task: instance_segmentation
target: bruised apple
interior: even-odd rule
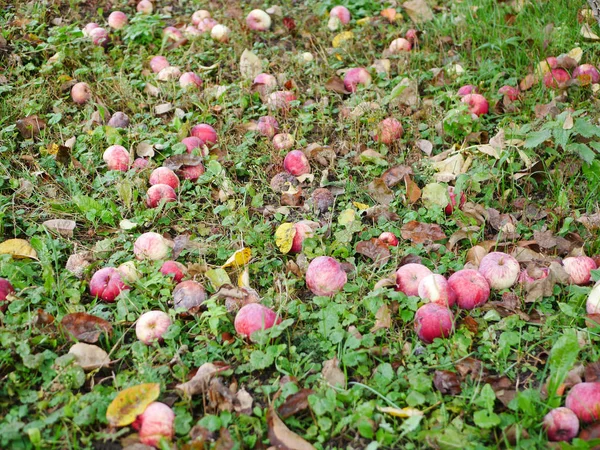
[[[573,78],[579,81],[580,85],[585,86],[594,83],[600,83],[600,74],[594,66],[590,64],[583,64],[574,69],[573,74],[572,73]]]
[[[188,280],[179,283],[173,290],[173,301],[175,309],[184,309],[187,311],[193,311],[199,308],[203,302],[207,299],[207,294],[202,284],[192,280]]]
[[[116,29],[121,29],[125,27],[128,23],[128,19],[126,14],[120,11],[113,11],[108,18],[108,24],[111,28]]]
[[[257,130],[261,135],[266,137],[273,138],[277,132],[279,128],[278,122],[274,117],[270,116],[263,116],[258,119],[257,125]]]
[[[389,146],[402,137],[404,131],[401,123],[396,118],[390,117],[381,121],[378,126],[377,131],[376,137],[375,137],[377,141]]]
[[[397,38],[391,42],[388,50],[390,54],[397,54],[405,52],[410,52],[412,46],[409,40],[402,38]]]
[[[274,148],[279,151],[288,150],[294,146],[295,141],[294,137],[290,134],[286,133],[280,133],[273,136],[272,143]]]
[[[456,298],[451,291],[451,289],[445,277],[438,274],[431,274],[423,278],[418,285],[418,294],[421,299],[430,301],[430,302],[439,304],[443,306],[449,307],[453,306]]]
[[[166,57],[162,56],[155,56],[150,60],[149,64],[152,71],[157,74],[163,70],[164,69],[170,66],[170,65]]]
[[[264,11],[260,9],[255,9],[250,12],[246,18],[246,24],[250,30],[257,31],[266,31],[270,28],[271,24],[271,17]]]
[[[364,68],[360,67],[361,68],[352,68],[347,71],[345,75],[343,80],[346,90],[352,92],[356,92],[360,84],[361,85],[366,87],[370,85],[372,80],[371,76],[368,71]]]
[[[73,101],[78,104],[83,104],[88,102],[91,98],[92,92],[88,84],[84,82],[79,82],[72,86],[71,91],[71,96]]]
[[[576,257],[568,257],[563,260],[563,265],[565,270],[569,276],[570,283],[578,285],[587,285],[591,280],[591,270],[598,269],[594,259],[587,256],[578,256]]]
[[[480,116],[488,113],[489,109],[489,104],[483,95],[474,93],[472,94],[468,94],[461,98],[461,102],[467,104],[470,112],[476,116]]]
[[[1,278],[0,279],[0,301],[5,301],[9,295],[13,293],[14,289],[12,285],[7,279]]]
[[[576,414],[570,409],[566,407],[560,407],[552,410],[547,413],[543,420],[543,427],[547,434],[549,440],[554,442],[569,441],[578,435],[579,429],[579,420]]]
[[[123,147],[119,145],[113,145],[106,149],[103,155],[103,159],[106,163],[109,170],[127,171],[129,167],[130,156],[128,151]]]
[[[314,229],[320,225],[316,222],[306,220],[302,220],[302,221],[295,223],[294,226],[296,232],[294,236],[291,248],[289,252],[292,253],[298,253],[302,251],[302,246],[305,239],[312,237],[314,233]]]
[[[252,334],[260,330],[268,329],[281,322],[281,318],[271,309],[259,303],[250,303],[245,305],[237,312],[234,323],[234,326],[237,333],[252,340]]]
[[[560,68],[556,68],[551,70],[545,74],[543,80],[546,87],[554,89],[562,87],[565,83],[571,79],[569,73],[564,69]]]
[[[313,294],[320,296],[332,296],[343,288],[347,281],[347,276],[340,263],[332,257],[324,256],[320,256],[311,261],[308,267],[305,278],[307,286]]]
[[[415,315],[414,328],[419,338],[426,344],[432,343],[437,338],[446,338],[452,334],[454,327],[454,318],[452,312],[445,306],[440,305],[436,303],[427,303],[419,308]]]
[[[122,280],[119,270],[113,267],[106,267],[95,272],[90,281],[89,288],[90,294],[106,302],[113,303],[121,291],[131,289]]]
[[[379,240],[383,242],[389,246],[397,246],[399,242],[399,241],[395,234],[394,234],[390,232],[382,232],[378,238]]]

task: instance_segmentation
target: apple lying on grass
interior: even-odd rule
[[[142,13],[140,14],[148,15],[152,14],[153,10],[153,3],[148,0],[142,0],[137,4],[136,8],[137,12]]]
[[[157,167],[151,174],[149,178],[149,184],[152,186],[159,184],[165,184],[169,186],[174,189],[178,188],[180,184],[179,178],[177,176],[172,170],[166,167]]]
[[[204,288],[201,284],[193,280],[187,280],[179,283],[173,290],[173,302],[175,310],[184,309],[187,311],[194,310],[200,307],[207,298],[206,290]]]
[[[89,290],[91,295],[100,299],[106,302],[112,303],[121,292],[121,291],[131,289],[122,280],[119,270],[114,267],[105,267],[95,272],[90,281],[89,286]]]
[[[393,233],[389,232],[382,232],[378,238],[379,240],[383,242],[389,246],[397,246],[399,242],[398,238]]]
[[[72,86],[71,91],[71,96],[73,101],[78,104],[84,104],[88,102],[91,98],[92,92],[88,84],[84,82],[79,82]]]
[[[120,111],[118,111],[113,114],[108,122],[108,126],[110,126],[116,128],[126,128],[130,125],[130,121],[128,116],[124,113]]]
[[[483,95],[474,93],[465,95],[461,98],[461,102],[467,104],[469,108],[470,113],[476,116],[480,116],[488,113],[489,109],[489,104]]]
[[[192,14],[191,19],[193,24],[197,26],[203,19],[211,17],[211,13],[209,11],[205,10],[197,10]]]
[[[457,92],[458,97],[463,97],[470,94],[475,93],[479,92],[478,91],[477,87],[469,84],[470,85],[464,85],[459,88]]]
[[[268,329],[281,322],[281,318],[271,309],[259,303],[249,303],[240,308],[236,315],[234,322],[234,326],[237,333],[252,340],[252,334],[260,330]]]
[[[484,256],[481,261],[479,267],[479,271],[487,281],[491,288],[500,290],[508,288],[514,285],[519,277],[520,273],[520,266],[517,260],[513,257],[503,252],[491,252]]]
[[[147,232],[140,235],[136,240],[134,244],[134,254],[138,260],[142,260],[146,259],[153,260],[161,260],[166,258],[170,252],[170,248],[166,239],[158,233],[152,232]]]
[[[133,428],[138,431],[138,436],[141,443],[150,446],[158,448],[162,439],[169,441],[174,437],[174,427],[175,415],[172,409],[164,403],[158,402],[153,402],[146,408],[142,414],[138,416],[132,424]]]
[[[199,75],[193,72],[185,72],[180,76],[179,81],[180,86],[184,89],[193,89],[202,87],[203,82]]]
[[[218,136],[216,130],[211,126],[207,124],[197,124],[192,127],[190,131],[190,135],[198,138],[202,140],[206,145],[211,146],[218,142]]]
[[[130,156],[128,151],[123,147],[119,145],[113,145],[108,147],[103,154],[103,159],[107,165],[109,170],[127,171],[129,167]]]
[[[254,9],[247,15],[246,20],[246,24],[249,29],[255,31],[266,31],[270,28],[271,24],[271,17],[264,11],[260,9]]]
[[[573,78],[578,80],[581,86],[585,86],[594,83],[600,83],[600,74],[594,66],[590,64],[582,64],[574,69],[572,76]]]
[[[410,52],[412,47],[410,41],[404,38],[397,38],[392,41],[389,46],[388,50],[390,54],[398,54],[406,52]]]
[[[126,14],[120,11],[112,11],[107,20],[110,27],[117,30],[124,28],[128,22],[128,18]]]
[[[163,70],[164,69],[170,66],[170,65],[166,57],[162,56],[153,56],[149,64],[152,71],[157,74]]]
[[[486,303],[490,295],[490,287],[483,275],[476,270],[470,269],[462,269],[451,275],[448,279],[448,284],[456,296],[456,303],[460,308],[470,310]]]
[[[314,295],[321,296],[332,296],[343,288],[347,281],[347,276],[340,263],[332,257],[324,256],[319,256],[311,261],[306,272],[305,278],[307,286]]]
[[[308,159],[305,155],[301,150],[293,150],[288,153],[284,159],[283,166],[286,171],[292,175],[297,177],[306,174],[310,173],[311,169]]]
[[[162,337],[172,323],[168,315],[162,311],[150,311],[143,314],[138,318],[135,329],[137,338],[146,345],[150,345],[154,342],[162,342]]]
[[[314,236],[314,230],[320,226],[319,223],[307,220],[303,220],[294,224],[295,233],[289,253],[300,253],[302,250],[302,246],[305,239]]]
[[[562,87],[565,83],[571,79],[569,73],[565,69],[559,68],[555,68],[557,69],[553,69],[545,74],[543,80],[546,87],[554,89]]]
[[[231,31],[227,26],[221,24],[217,24],[212,27],[211,32],[211,36],[214,40],[219,42],[224,43],[228,42]]]
[[[188,153],[192,153],[194,149],[199,149],[200,153],[204,153],[202,149],[204,145],[204,141],[201,139],[195,136],[191,136],[183,139],[182,139],[181,143],[183,143],[186,147],[187,154]],[[207,155],[202,155],[205,156]]]
[[[212,30],[218,23],[216,20],[210,17],[206,17],[208,18],[204,18],[198,23],[197,28],[201,33],[208,33],[212,31]]]
[[[187,272],[186,266],[178,262],[172,260],[168,260],[163,263],[160,270],[161,273],[166,276],[172,277],[175,282],[177,283],[181,282]]]
[[[563,260],[563,265],[565,270],[569,276],[570,283],[578,285],[587,285],[591,280],[591,270],[597,269],[597,266],[595,262],[592,258],[585,256],[578,256],[574,257],[568,257]]]
[[[177,195],[174,189],[170,185],[164,184],[155,184],[149,188],[146,194],[146,203],[149,208],[155,208],[161,205],[162,202],[173,202],[177,201]]]
[[[396,272],[396,286],[395,290],[402,292],[408,296],[418,296],[418,288],[421,281],[426,277],[433,274],[431,270],[422,264],[412,263],[401,266]]]
[[[578,435],[579,429],[579,420],[576,414],[571,409],[564,407],[561,407],[550,410],[543,419],[543,427],[547,434],[549,440],[557,442],[562,441],[569,441]]]
[[[568,409],[572,410],[580,421],[587,423],[599,420],[600,418],[600,382],[582,382],[584,383],[579,383],[572,387],[567,396],[565,401],[565,405]]]
[[[339,5],[335,6],[331,9],[329,14],[330,18],[335,18],[339,19],[340,22],[345,25],[349,23],[351,19],[351,14],[349,10],[345,6]]]
[[[401,123],[396,118],[390,117],[385,119],[380,122],[377,128],[377,133],[375,137],[376,140],[381,143],[389,146],[402,137],[404,131]]]
[[[288,150],[293,147],[295,143],[295,139],[291,134],[285,133],[280,133],[273,136],[272,143],[274,148],[279,151]]]
[[[5,301],[9,295],[15,292],[14,288],[11,283],[7,279],[3,278],[0,278],[0,301]]]
[[[346,72],[343,80],[344,84],[346,90],[350,92],[356,92],[359,86],[361,85],[366,87],[370,85],[372,80],[371,76],[365,68],[360,67],[358,68],[351,68]]]
[[[456,300],[456,296],[452,291],[445,277],[439,274],[431,274],[422,278],[418,286],[418,294],[421,299],[430,301],[430,302],[439,304],[443,306],[449,307],[453,306]]]
[[[454,329],[454,317],[451,311],[445,306],[440,305],[436,303],[427,303],[419,308],[415,314],[414,327],[415,331],[420,339],[427,344],[432,343],[437,338],[444,338],[450,336]]]
[[[279,125],[277,121],[274,117],[270,116],[263,116],[258,119],[257,126],[257,130],[261,135],[266,137],[273,138],[279,129]]]

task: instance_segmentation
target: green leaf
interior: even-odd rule
[[[488,409],[490,411],[494,410],[493,409],[496,398],[495,394],[490,384],[485,384],[482,389],[479,395],[474,403],[480,407]]]
[[[587,145],[582,143],[571,143],[566,146],[565,150],[578,154],[586,163],[591,164],[594,160],[596,155],[594,151]]]
[[[534,148],[540,145],[551,137],[551,131],[546,129],[530,133],[525,141],[524,148]]]
[[[577,118],[573,127],[573,131],[586,138],[595,137],[600,137],[600,127],[597,126],[586,120],[582,118]]]
[[[562,336],[557,339],[551,350],[548,363],[550,371],[548,386],[548,391],[550,398],[549,405],[554,401],[559,403],[560,399],[556,398],[556,392],[560,384],[562,384],[566,378],[569,371],[577,360],[580,349],[576,333],[574,329],[567,329]]]
[[[500,424],[500,417],[496,414],[492,412],[486,410],[482,410],[474,413],[473,418],[475,425],[482,428],[491,428]]]

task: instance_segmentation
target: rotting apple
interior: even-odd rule
[[[279,129],[279,125],[277,121],[274,117],[270,116],[263,116],[258,119],[257,125],[257,130],[260,134],[269,138],[273,138]]]
[[[224,43],[228,42],[231,31],[227,26],[221,24],[217,24],[212,27],[211,32],[211,37],[215,40],[219,42]]]
[[[451,275],[448,279],[448,283],[450,287],[456,295],[456,303],[460,308],[470,310],[486,303],[490,295],[490,287],[484,276],[476,270],[470,269],[462,269]]]
[[[379,240],[383,242],[389,246],[398,246],[399,241],[396,235],[391,232],[382,232],[378,238]]]
[[[193,280],[186,280],[177,284],[173,291],[173,302],[175,310],[184,309],[187,311],[198,309],[207,298],[206,292],[203,285]]]
[[[130,161],[130,156],[128,151],[123,147],[119,145],[113,145],[108,147],[103,154],[103,159],[107,165],[109,170],[127,171],[129,169]]]
[[[181,76],[181,72],[179,68],[174,66],[169,66],[164,68],[158,72],[157,77],[157,81],[171,81],[178,80]]]
[[[518,98],[520,93],[519,88],[511,86],[507,85],[503,85],[498,91],[499,94],[504,95],[510,100],[515,102]]]
[[[331,9],[329,14],[330,18],[334,17],[338,19],[341,23],[345,25],[349,23],[351,19],[351,14],[349,10],[345,6],[339,5],[335,6]]]
[[[179,81],[180,86],[185,89],[190,88],[199,88],[202,86],[203,82],[200,76],[193,72],[185,72],[180,76]]]
[[[78,104],[84,104],[88,102],[91,98],[92,92],[88,84],[84,82],[79,82],[72,86],[71,91],[71,96],[73,101]]]
[[[311,238],[314,234],[314,230],[320,226],[317,222],[307,220],[303,220],[294,224],[295,233],[289,253],[300,253],[302,250],[303,243],[306,238]]]
[[[390,54],[398,54],[403,53],[410,52],[412,47],[410,41],[404,38],[397,38],[392,41],[389,46],[388,50]]]
[[[252,340],[252,336],[256,331],[268,329],[281,322],[281,318],[271,309],[259,303],[250,303],[241,307],[237,313],[234,322],[235,331],[242,336]]]
[[[172,323],[168,315],[162,311],[148,311],[140,316],[137,321],[135,329],[137,338],[144,344],[149,345],[155,342],[162,342],[162,337]]]
[[[594,83],[600,83],[600,74],[594,66],[590,64],[582,64],[574,69],[572,76],[573,79],[577,79],[582,87]]]
[[[503,252],[490,252],[482,258],[478,269],[487,281],[491,288],[499,290],[509,288],[515,284],[520,274],[520,266],[518,261],[512,256]]]
[[[204,141],[201,139],[195,136],[191,136],[183,139],[182,139],[181,143],[183,143],[186,147],[187,154],[188,153],[192,153],[194,149],[199,149],[201,154],[204,156],[208,156],[204,153],[203,149],[204,145]]]
[[[319,256],[311,261],[306,272],[305,278],[307,286],[314,295],[321,296],[332,296],[343,288],[347,281],[347,276],[340,263],[332,257],[324,256]]]
[[[297,99],[294,93],[290,91],[277,91],[270,93],[267,97],[267,107],[271,110],[280,110],[285,112],[289,110],[291,106],[291,102]]]
[[[457,92],[458,97],[463,97],[470,94],[475,93],[479,92],[478,91],[477,87],[469,84],[470,85],[465,85],[459,88]]]
[[[204,173],[205,169],[202,163],[195,165],[186,165],[181,167],[177,172],[180,177],[186,180],[195,181]]]
[[[128,261],[123,263],[117,267],[122,280],[126,283],[130,283],[132,284],[136,282],[140,279],[140,275],[135,265],[135,261]]]
[[[550,410],[545,416],[543,420],[543,427],[547,434],[549,440],[554,442],[565,441],[569,441],[578,435],[579,429],[579,420],[576,414],[570,409],[566,407],[560,407]]]
[[[295,139],[291,134],[285,133],[280,133],[273,136],[272,143],[274,148],[279,151],[288,150],[293,147],[295,143]]]
[[[155,56],[153,57],[152,57],[149,64],[152,71],[157,74],[163,70],[164,69],[170,66],[170,65],[166,57],[162,56]]]
[[[401,123],[397,119],[392,117],[388,117],[380,122],[377,128],[377,133],[375,137],[377,141],[389,146],[402,137],[404,131]]]
[[[182,32],[178,29],[172,26],[169,26],[163,29],[163,38],[176,42],[183,38],[183,36]]]
[[[140,235],[136,240],[134,244],[134,254],[138,260],[150,259],[151,260],[161,260],[166,258],[169,254],[170,248],[166,239],[160,234],[153,232],[147,232]]]
[[[395,290],[403,293],[408,296],[418,296],[418,287],[422,279],[429,275],[434,274],[431,270],[422,264],[414,263],[409,263],[400,267],[395,273],[396,283]]]
[[[264,11],[260,9],[254,9],[247,15],[246,20],[246,25],[250,30],[263,32],[268,30],[271,26],[271,17]]]
[[[9,295],[15,292],[14,288],[10,282],[10,281],[4,278],[0,278],[0,301],[5,301]]]
[[[108,126],[110,126],[116,128],[125,128],[129,127],[130,123],[129,117],[124,113],[120,111],[118,111],[113,114],[108,122]]]
[[[122,280],[119,270],[114,267],[105,267],[95,272],[92,277],[89,284],[89,290],[91,295],[109,303],[115,302],[116,297],[122,292],[120,291],[131,289]]]
[[[325,188],[317,188],[312,192],[311,197],[311,201],[316,213],[323,214],[330,210],[334,206],[335,198],[333,194],[329,189]]]
[[[415,331],[420,339],[427,344],[431,343],[437,338],[445,338],[450,336],[454,330],[454,317],[451,311],[445,306],[435,303],[427,303],[419,308],[415,315],[414,325]]]
[[[278,83],[276,78],[272,75],[267,73],[261,73],[255,77],[253,81],[253,85],[263,85],[265,93],[267,93],[277,88]]]
[[[564,69],[560,68],[557,68],[545,73],[543,80],[546,87],[554,89],[560,88],[564,86],[566,82],[570,80],[571,78],[568,72]]]

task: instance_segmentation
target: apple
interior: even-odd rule
[[[546,87],[554,89],[563,87],[565,83],[571,79],[569,73],[565,69],[557,68],[545,73],[543,80]]]
[[[89,284],[89,291],[92,296],[100,299],[106,302],[113,303],[121,291],[131,289],[122,280],[119,270],[113,267],[106,267],[95,272],[92,277]]]
[[[136,8],[137,12],[147,15],[152,14],[153,10],[153,4],[148,0],[142,0],[137,4]]]
[[[489,299],[490,293],[490,287],[484,276],[476,270],[470,269],[461,269],[448,278],[448,284],[456,296],[456,303],[460,308],[469,310],[482,305]]]
[[[103,159],[107,165],[109,170],[127,171],[129,167],[130,157],[129,152],[123,147],[119,145],[114,145],[107,148],[103,154]]]
[[[139,440],[142,444],[158,448],[162,439],[169,441],[174,437],[174,427],[175,415],[171,408],[165,404],[160,402],[152,402],[145,410],[142,414],[138,416],[132,426],[138,433]]]
[[[438,274],[431,274],[422,278],[418,286],[418,294],[421,299],[430,301],[430,302],[439,304],[443,306],[449,307],[453,306],[455,299],[456,301],[455,295],[450,294],[451,289],[445,277]]]
[[[568,409],[572,410],[580,421],[587,423],[599,420],[600,418],[600,382],[582,382],[584,383],[579,383],[572,387],[566,398],[565,405]]]
[[[117,270],[118,270],[122,280],[127,283],[131,283],[132,284],[136,282],[140,279],[140,275],[135,265],[135,261],[128,261],[118,266]]]
[[[182,88],[200,88],[203,83],[202,79],[196,74],[192,72],[184,72],[179,79],[179,83]]]
[[[158,233],[152,232],[147,232],[140,235],[136,240],[134,244],[134,254],[138,260],[150,259],[151,260],[161,260],[166,258],[170,252],[170,248],[166,239]]]
[[[569,441],[578,435],[579,429],[579,420],[576,414],[571,409],[564,407],[559,407],[552,410],[546,414],[543,420],[543,427],[550,441]]]
[[[315,209],[317,213],[322,214],[326,213],[329,209],[333,207],[334,203],[334,197],[330,190],[326,188],[318,188],[313,191],[311,196],[311,200]]]
[[[149,345],[155,342],[162,342],[162,337],[172,323],[168,315],[162,311],[150,311],[143,314],[138,318],[135,329],[137,338],[144,344]]]
[[[295,141],[294,137],[290,134],[286,133],[276,134],[273,138],[272,143],[274,148],[279,151],[288,150],[294,146]]]
[[[217,24],[212,27],[211,32],[211,37],[218,42],[225,43],[229,41],[229,37],[231,30],[226,26],[221,24]]]
[[[401,123],[397,119],[390,117],[381,121],[378,126],[377,133],[375,137],[377,141],[389,146],[402,137],[404,131]]]
[[[139,171],[144,169],[149,166],[149,162],[146,158],[139,157],[134,160],[132,164],[131,168],[136,170]]]
[[[515,284],[520,274],[520,266],[517,260],[513,257],[503,252],[491,252],[484,256],[481,261],[478,269],[487,281],[491,288],[499,290],[509,288]]]
[[[415,29],[410,29],[406,32],[405,36],[408,41],[413,45],[418,41],[418,31]]]
[[[253,81],[253,85],[259,85],[263,88],[262,93],[267,93],[272,91],[276,89],[278,84],[276,79],[273,75],[265,73],[261,73],[255,77]]]
[[[210,12],[206,10],[197,10],[192,14],[191,18],[194,25],[198,25],[203,19],[210,18],[211,16]]]
[[[200,36],[203,34],[196,26],[192,25],[188,25],[184,28],[183,33],[187,38],[192,38]]]
[[[183,166],[178,170],[178,174],[181,178],[192,181],[196,181],[205,171],[204,167],[201,163],[193,166],[187,165]]]
[[[267,107],[271,110],[277,110],[288,111],[291,106],[290,103],[296,100],[296,97],[294,93],[290,91],[276,91],[269,94],[267,98]]]
[[[389,246],[398,246],[399,241],[398,239],[393,233],[389,232],[382,232],[378,238],[379,240],[383,242]]]
[[[88,102],[91,98],[92,92],[88,84],[84,82],[79,82],[72,86],[71,91],[71,96],[73,101],[78,104],[84,104]]]
[[[177,195],[174,189],[170,185],[164,184],[155,184],[148,189],[147,194],[146,203],[149,208],[155,208],[159,206],[164,199],[164,203],[177,201]]]
[[[86,25],[82,30],[83,35],[86,37],[90,37],[90,34],[92,30],[100,27],[100,25],[98,23],[92,22],[87,24]]]
[[[344,6],[340,5],[336,6],[331,9],[329,14],[330,18],[335,18],[339,19],[340,22],[345,25],[349,23],[351,19],[351,15],[349,10]]]
[[[289,190],[290,185],[294,187],[298,185],[298,180],[291,174],[287,172],[280,172],[273,176],[270,182],[270,186],[272,190],[276,193],[281,193]]]
[[[193,126],[190,132],[191,135],[200,139],[207,145],[210,147],[218,142],[218,138],[216,130],[211,126],[207,124],[198,124]]]
[[[568,257],[563,260],[563,265],[565,270],[569,276],[570,283],[578,285],[585,285],[589,283],[591,279],[591,270],[597,269],[597,266],[595,262],[592,258],[585,256],[578,256],[576,257]]]
[[[182,139],[181,143],[183,143],[186,147],[186,151],[191,154],[192,153],[194,149],[198,148],[203,156],[208,156],[204,154],[203,148],[204,146],[204,141],[201,139],[195,136],[192,136]]]
[[[404,38],[398,38],[393,40],[390,44],[389,49],[389,54],[398,54],[406,52],[410,52],[412,47],[410,41]]]
[[[429,275],[433,274],[429,268],[421,264],[413,263],[402,265],[396,272],[396,286],[395,290],[403,293],[408,296],[418,296],[418,287],[422,279]]]
[[[14,288],[8,279],[0,278],[0,301],[6,301],[7,297],[11,294],[15,292]]]
[[[176,189],[178,188],[180,184],[179,179],[175,173],[170,169],[166,167],[157,167],[151,174],[149,180],[149,184],[152,186],[159,184],[165,184],[170,186],[171,188]]]
[[[419,308],[415,315],[414,328],[419,338],[426,344],[432,343],[437,338],[445,338],[451,335],[454,329],[454,318],[452,312],[445,306],[440,305],[436,303],[427,303]]]
[[[452,214],[457,203],[456,200],[456,195],[454,192],[454,187],[448,185],[448,193],[450,200],[444,211],[447,216]],[[460,197],[460,202],[458,208],[461,210],[466,201],[466,196],[463,190]]]
[[[187,272],[187,268],[182,264],[178,262],[171,260],[167,260],[161,265],[160,272],[164,275],[170,277],[177,283],[181,282]]]
[[[477,93],[478,91],[477,87],[473,85],[464,85],[458,89],[457,94],[460,98],[473,93]]]
[[[180,30],[174,27],[170,26],[163,29],[163,38],[176,42],[183,38],[183,36]]]
[[[286,171],[296,177],[306,174],[310,173],[311,171],[310,165],[308,159],[304,153],[300,150],[293,150],[288,153],[284,159],[283,166]]]
[[[554,69],[558,68],[558,59],[555,57],[551,56],[546,58],[546,61],[550,69]]]
[[[203,19],[199,22],[197,26],[198,30],[202,33],[207,33],[212,31],[212,29],[219,23],[214,19],[209,17]]]
[[[468,94],[461,98],[461,102],[467,104],[469,108],[470,113],[479,116],[483,115],[488,113],[489,109],[489,104],[483,95],[474,93],[472,94]]]
[[[124,113],[120,111],[114,113],[108,122],[108,126],[110,126],[116,128],[125,128],[129,127],[130,123],[129,117]]]
[[[352,92],[356,92],[359,85],[368,86],[370,85],[372,80],[371,76],[368,71],[364,68],[360,67],[361,68],[352,68],[348,70],[345,74],[343,82],[346,90]]]
[[[170,65],[166,57],[162,56],[154,56],[150,61],[150,66],[151,70],[155,73],[159,73],[162,70],[170,66]]]
[[[588,314],[600,314],[600,283],[597,283],[593,288],[590,293],[587,299],[586,304],[586,310]],[[1,293],[1,287],[0,290]]]
[[[534,266],[532,267],[528,267],[522,270],[519,276],[518,280],[519,284],[527,284],[532,283],[535,281],[543,279],[548,277],[550,273],[549,268],[545,267],[540,267]]]
[[[311,261],[307,269],[305,277],[307,286],[314,295],[321,296],[332,296],[343,288],[347,281],[347,276],[340,263],[332,257],[324,256],[319,256]]]
[[[319,223],[307,220],[303,220],[294,224],[295,233],[290,251],[288,253],[300,253],[302,250],[302,246],[305,239],[314,236],[314,230],[319,227]]]
[[[157,80],[162,81],[171,81],[179,79],[181,76],[181,72],[179,68],[173,66],[169,66],[164,68],[158,72],[157,76]]]
[[[256,332],[256,331],[268,329],[281,322],[281,318],[271,309],[259,303],[250,303],[241,307],[237,313],[234,321],[234,325],[236,332],[244,337],[252,339],[252,334]]]
[[[572,76],[575,79],[579,80],[580,85],[585,86],[594,83],[600,83],[600,74],[594,66],[590,64],[582,64],[574,69]]]
[[[510,99],[511,101],[515,101],[518,99],[519,93],[520,93],[518,88],[516,87],[511,86],[507,85],[503,85],[498,91],[498,93],[504,95]]]
[[[128,18],[126,14],[120,11],[113,11],[108,18],[108,25],[112,28],[118,30],[124,28],[128,22]]]
[[[256,31],[266,31],[270,28],[271,24],[271,17],[264,11],[260,9],[255,9],[250,12],[246,18],[246,23],[249,29]]]
[[[110,41],[109,34],[107,30],[101,27],[97,27],[90,31],[90,37],[94,45],[99,46],[106,46]]]
[[[192,280],[189,280],[178,283],[173,291],[174,309],[180,309],[182,308],[188,311],[197,309],[207,298],[206,292],[203,286],[197,282]]]
[[[279,128],[278,122],[274,117],[270,116],[263,116],[258,119],[257,125],[257,131],[262,135],[271,138],[275,135]]]

